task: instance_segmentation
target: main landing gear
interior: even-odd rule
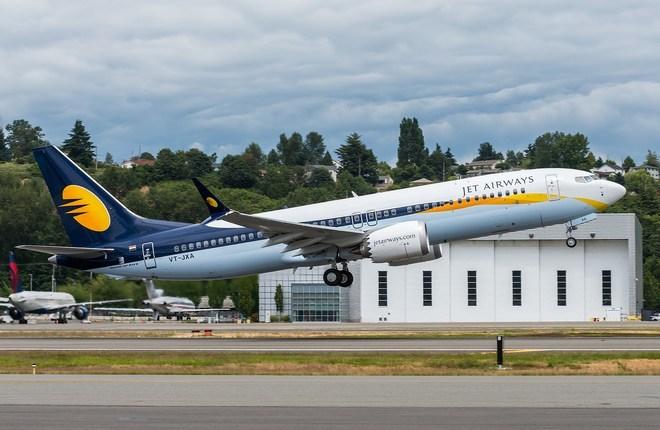
[[[354,278],[350,271],[347,270],[347,265],[344,261],[342,264],[342,270],[338,270],[334,264],[332,268],[326,270],[323,275],[323,279],[326,285],[331,286],[349,287],[353,282]]]

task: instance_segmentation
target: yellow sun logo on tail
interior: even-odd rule
[[[214,207],[212,208],[217,208],[218,206],[218,202],[214,199],[212,197],[208,197],[205,199],[209,206]]]
[[[93,193],[89,190],[79,185],[67,185],[62,192],[62,198],[65,203],[61,204],[60,207],[71,208],[65,212],[71,215],[79,224],[88,229],[97,232],[101,232],[106,231],[109,227],[111,222],[109,213],[106,207],[100,199]]]

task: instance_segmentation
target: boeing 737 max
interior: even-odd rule
[[[324,273],[324,281],[329,285],[350,286],[353,277],[347,269],[346,261],[369,258],[375,262],[399,265],[431,260],[442,257],[441,243],[562,223],[567,224],[567,245],[572,248],[576,242],[570,234],[577,225],[595,219],[595,213],[603,210],[623,197],[626,188],[613,182],[596,178],[588,172],[569,169],[537,169],[502,173],[373,194],[250,215],[231,210],[199,182],[195,182],[210,212],[209,218],[198,224],[192,224],[146,219],[131,212],[53,145],[34,149],[34,155],[52,196],[72,246],[23,245],[17,248],[53,254],[49,261],[62,266],[127,278],[178,279],[220,279],[291,268],[330,264],[331,268]],[[159,204],[170,205],[177,202],[165,201]]]

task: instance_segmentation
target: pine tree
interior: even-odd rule
[[[268,154],[267,159],[266,161],[268,165],[275,165],[280,164],[280,159],[279,155],[275,149],[272,149]]]
[[[400,127],[399,145],[397,153],[398,157],[397,167],[402,168],[414,163],[418,168],[422,166],[426,163],[428,156],[428,151],[425,146],[423,133],[416,118],[406,118],[404,117],[401,122]]]
[[[33,160],[31,149],[50,144],[44,137],[42,130],[39,126],[33,126],[26,120],[15,120],[10,124],[5,127],[7,134],[5,138],[6,144],[10,150],[12,159],[20,163],[27,162]]]
[[[428,178],[431,179],[436,178],[441,181],[446,180],[447,176],[447,165],[444,154],[440,146],[436,144],[435,148],[429,156],[427,164],[432,173],[432,178]]]
[[[630,156],[626,156],[626,157],[623,162],[622,167],[626,172],[632,168],[636,166],[635,161]]]
[[[276,290],[274,295],[274,299],[276,307],[279,316],[283,312],[284,306],[283,293],[282,286],[283,285],[279,284],[276,286]]]
[[[61,149],[74,161],[87,167],[91,166],[94,160],[95,148],[89,134],[86,130],[81,120],[76,120],[73,128],[69,134],[69,138],[64,141]]]
[[[323,157],[320,162],[321,165],[325,165],[329,166],[333,165],[333,160],[331,154],[330,155],[329,151],[326,151],[324,156]]]
[[[361,137],[358,133],[353,133],[346,138],[346,143],[342,145],[336,150],[341,166],[341,171],[345,171],[356,177],[361,177],[370,184],[376,184],[378,179],[377,166],[377,160],[372,150],[367,148],[361,141]]]
[[[114,165],[114,161],[113,157],[111,153],[107,152],[105,156],[104,163],[107,166]]]
[[[490,142],[484,142],[480,144],[478,151],[478,156],[472,160],[474,161],[495,160],[500,160],[504,158],[501,152],[494,151],[495,150]]]
[[[2,128],[0,126],[0,161],[10,161],[11,157],[11,153],[9,149],[6,145],[4,132]]]
[[[304,155],[305,162],[311,164],[315,165],[320,163],[326,151],[326,145],[325,147],[323,136],[317,132],[313,131],[307,134],[303,147]]]

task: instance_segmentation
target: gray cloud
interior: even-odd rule
[[[581,131],[588,135],[595,153],[619,160],[628,153],[640,160],[648,148],[656,148],[660,125],[660,57],[656,54],[660,36],[660,8],[653,2],[544,2],[340,1],[317,2],[288,1],[194,2],[2,2],[0,34],[0,121],[23,117],[43,127],[52,143],[61,142],[77,117],[86,123],[101,152],[111,151],[118,160],[138,151],[170,146],[183,149],[196,145],[221,154],[238,151],[253,140],[268,150],[281,132],[318,130],[333,149],[348,134],[357,130],[382,159],[393,161],[401,116],[419,117],[429,146],[437,142],[463,158],[472,157],[479,142],[490,140],[498,148],[522,149],[543,131]]]

